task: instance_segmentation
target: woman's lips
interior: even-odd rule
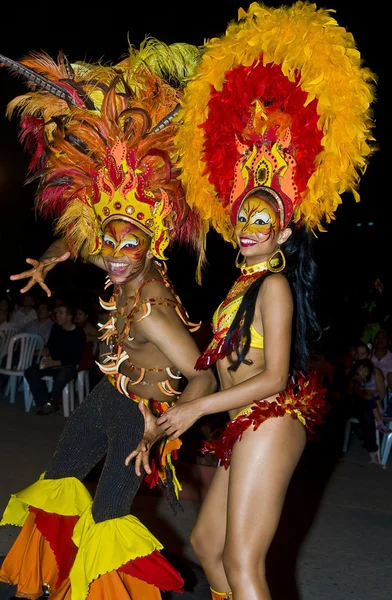
[[[108,262],[109,272],[113,274],[118,275],[122,274],[128,269],[129,265],[128,263],[123,263],[117,262],[119,263],[112,262]]]
[[[245,237],[240,237],[240,243],[241,247],[248,247],[252,246],[257,245],[258,242],[255,240],[251,238]]]

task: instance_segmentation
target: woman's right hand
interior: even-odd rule
[[[31,289],[37,282],[50,298],[51,292],[47,285],[44,283],[47,273],[60,262],[66,261],[70,256],[70,252],[68,251],[57,257],[45,258],[38,260],[27,258],[26,262],[32,266],[32,268],[21,273],[9,276],[12,281],[30,278],[30,280],[20,291],[24,293]]]

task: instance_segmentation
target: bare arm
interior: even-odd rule
[[[196,371],[194,367],[200,353],[194,340],[173,309],[156,306],[149,317],[138,323],[139,333],[148,341],[154,344],[167,358],[187,379],[188,383],[178,402],[183,403],[214,392],[217,386],[216,379],[211,371]]]
[[[189,402],[200,396],[213,393],[217,385],[216,379],[211,371],[195,371],[194,366],[200,353],[195,342],[173,309],[164,309],[156,306],[150,316],[139,323],[139,333],[148,341],[154,344],[167,358],[187,379],[188,383],[177,404],[181,403],[192,409],[193,403]],[[157,425],[157,419],[149,413],[141,402],[139,407],[145,419],[145,432],[142,440],[136,449],[131,452],[124,461],[127,467],[135,457],[135,472],[140,475],[142,466],[147,473],[151,473],[149,462],[149,452],[152,446],[166,435],[166,431]],[[190,420],[196,421],[198,417],[196,411]]]

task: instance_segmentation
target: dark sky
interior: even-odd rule
[[[44,50],[55,57],[62,49],[71,61],[82,60],[95,61],[99,59],[116,62],[127,52],[127,38],[136,46],[149,34],[169,44],[180,41],[197,44],[224,31],[228,21],[236,17],[238,6],[248,7],[239,0],[190,2],[130,2],[87,3],[76,2],[64,3],[36,3],[25,9],[18,3],[9,3],[0,20],[0,53],[17,60],[30,50]],[[382,59],[386,49],[381,0],[361,5],[357,0],[331,0],[326,7],[335,9],[338,22],[352,32],[365,62],[379,77],[378,101],[374,108],[377,125],[375,135],[380,149],[373,158],[361,184],[361,203],[357,206],[351,197],[344,197],[344,204],[337,210],[337,221],[330,226],[327,234],[321,234],[316,244],[316,252],[322,275],[322,285],[333,303],[339,299],[343,290],[361,286],[368,277],[380,274],[389,287],[390,242],[389,223],[392,215],[390,195],[386,189],[385,162],[385,69]],[[0,211],[0,281],[4,289],[9,274],[24,269],[24,256],[39,256],[51,240],[50,225],[36,220],[33,210],[34,184],[23,186],[27,161],[17,141],[17,118],[10,123],[3,115],[8,101],[26,89],[23,84],[1,68],[0,73]],[[235,273],[228,265],[234,256],[231,249],[211,234],[209,258],[212,267],[204,282],[207,287],[220,278],[224,284],[211,293],[211,304],[223,295]],[[197,303],[202,302],[202,295],[194,288],[191,270],[193,263],[173,256],[172,265],[173,276],[181,292]],[[102,277],[88,267],[76,266],[72,272],[73,286],[87,280],[99,287]],[[281,2],[269,1],[267,5],[280,6]],[[72,274],[67,267],[65,271],[68,278]],[[91,12],[98,4],[103,8]]]

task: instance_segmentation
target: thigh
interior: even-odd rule
[[[192,533],[192,536],[195,547],[199,547],[206,544],[209,553],[215,556],[222,556],[225,544],[226,534],[227,508],[230,467],[227,470],[223,467],[218,467],[209,488],[201,507],[198,518]]]
[[[98,522],[112,518],[117,518],[129,514],[133,500],[144,478],[136,475],[133,462],[129,466],[125,466],[125,459],[132,449],[136,448],[143,436],[144,430],[144,419],[139,409],[138,404],[127,398],[113,387],[105,401],[105,426],[108,442],[108,448],[105,463],[98,484],[94,500],[93,509],[94,520]]]
[[[107,449],[107,440],[103,416],[102,403],[105,392],[105,381],[97,385],[94,389],[71,416],[68,420],[61,436],[53,458],[46,472],[45,478],[77,477],[82,480],[104,455]]]
[[[277,529],[288,485],[305,445],[306,437],[304,427],[290,416],[267,419],[256,431],[249,429],[243,434],[242,440],[235,444],[232,453],[228,498],[227,533],[225,551],[234,562],[263,561]]]
[[[77,376],[77,372],[76,367],[70,366],[54,368],[53,367],[51,375],[54,377],[53,378],[54,385],[59,385],[63,384],[64,385],[70,381],[72,381]]]

